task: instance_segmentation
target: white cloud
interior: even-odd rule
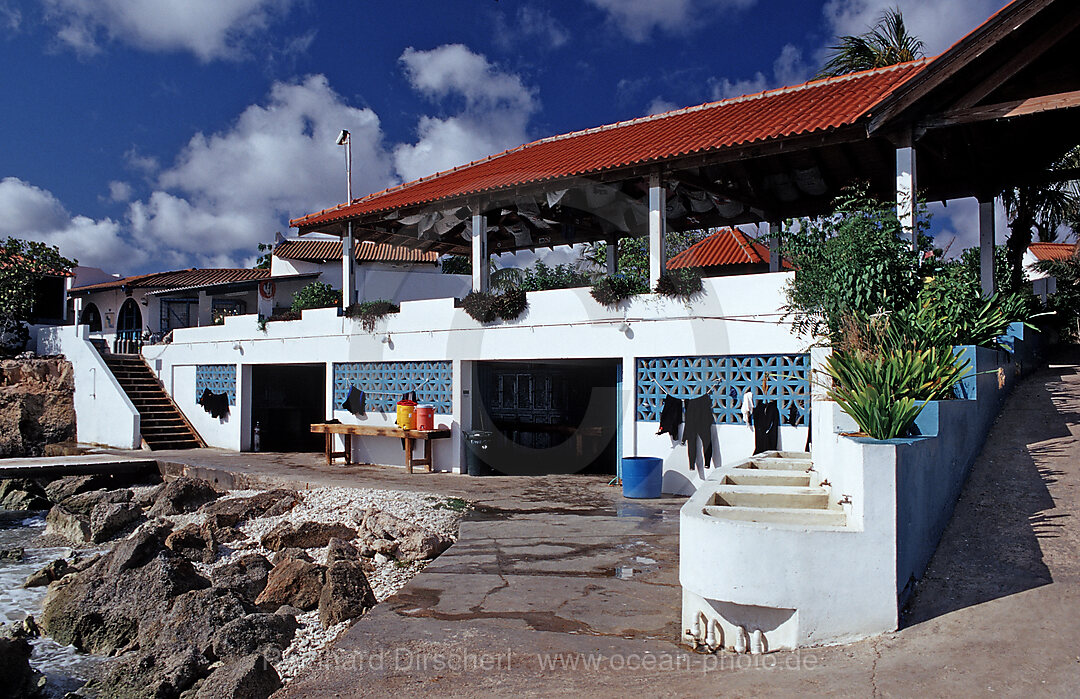
[[[680,107],[672,102],[665,100],[660,97],[655,97],[646,108],[646,115],[653,115],[671,111]]]
[[[274,19],[287,13],[294,0],[44,0],[46,19],[57,27],[57,38],[83,56],[99,53],[104,40],[118,41],[149,51],[188,51],[204,62],[222,58],[233,58],[243,54],[246,43],[251,37],[266,29]]]
[[[274,83],[266,105],[250,105],[229,130],[211,135],[195,134],[170,167],[157,176],[158,189],[145,201],[134,202],[129,209],[130,230],[142,240],[175,251],[179,257],[203,264],[230,258],[235,262],[249,255],[257,243],[271,238],[286,219],[342,202],[345,198],[344,151],[334,143],[342,127],[352,133],[354,193],[361,194],[382,189],[391,183],[389,161],[384,149],[378,117],[370,110],[348,106],[330,87],[325,77],[317,74],[296,83]]]
[[[459,44],[452,44],[425,51],[407,48],[400,58],[412,86],[419,92],[437,102],[453,98],[462,98],[465,104],[458,114],[443,118],[422,116],[417,127],[418,141],[414,144],[403,144],[394,149],[394,166],[403,179],[410,180],[465,163],[526,142],[528,120],[539,107],[533,90],[525,86],[519,76],[499,70],[484,57]]]
[[[160,164],[157,158],[140,154],[137,148],[133,146],[124,153],[124,158],[128,167],[146,176],[150,176],[156,173],[160,168]]]
[[[972,198],[949,200],[946,206],[940,202],[932,202],[927,205],[928,212],[931,216],[931,231],[935,240],[935,246],[944,248],[952,242],[948,252],[948,258],[957,257],[964,249],[979,246],[979,208],[977,200]],[[995,243],[999,245],[1004,244],[1009,235],[1008,222],[999,199],[995,204]]]
[[[908,31],[923,41],[927,55],[935,55],[943,51],[972,30],[1006,4],[1008,0],[965,0],[961,2],[945,2],[941,0],[828,0],[823,7],[824,16],[834,36],[855,35],[862,34],[875,24],[886,10],[897,7],[901,10]]]
[[[654,31],[672,34],[683,33],[701,25],[703,17],[723,10],[744,8],[755,4],[756,0],[588,0],[591,4],[606,12],[610,21],[633,42],[646,42]]]
[[[13,7],[5,0],[0,0],[0,28],[4,28],[14,33],[20,29],[22,18],[21,12],[17,7]]]
[[[130,200],[133,194],[131,185],[122,181],[111,181],[109,184],[109,199],[114,202],[126,202]]]
[[[800,50],[792,44],[787,44],[782,49],[780,54],[774,61],[772,69],[772,78],[767,77],[763,72],[759,71],[751,78],[736,80],[725,78],[710,80],[712,99],[718,100],[760,92],[765,90],[804,82],[808,78],[809,70],[804,61]]]
[[[63,256],[79,260],[79,264],[102,267],[115,267],[118,259],[128,264],[137,264],[146,258],[145,252],[132,246],[121,237],[121,224],[111,219],[96,220],[80,215],[72,216],[52,193],[14,177],[0,179],[0,209],[5,215],[0,221],[0,238],[13,237],[44,242],[58,247]]]
[[[570,38],[570,31],[547,11],[530,5],[524,5],[519,8],[513,21],[508,21],[503,14],[496,15],[496,30],[493,38],[497,45],[504,50],[512,50],[519,47],[523,41],[528,41],[530,47],[549,48],[555,49],[565,45]]]

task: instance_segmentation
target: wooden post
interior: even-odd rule
[[[768,224],[770,237],[769,238],[769,272],[777,272],[781,271],[781,259],[779,234],[781,230],[781,223],[778,221],[770,221]]]
[[[661,275],[665,272],[666,262],[666,189],[658,174],[650,175],[649,184],[649,278],[650,291],[655,287]]]
[[[981,290],[984,297],[990,297],[995,291],[994,266],[995,227],[995,202],[993,198],[986,201],[979,199],[979,249]]]
[[[490,265],[488,247],[486,217],[478,213],[473,215],[472,220],[472,290],[479,292],[488,292],[490,285]]]

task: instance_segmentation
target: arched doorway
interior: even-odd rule
[[[142,325],[141,311],[134,299],[129,298],[123,304],[118,315],[116,337],[114,344],[114,352],[122,354],[137,354],[141,349]]]
[[[79,323],[81,325],[88,325],[91,332],[100,332],[102,328],[101,316],[99,310],[94,303],[88,303],[83,309]]]

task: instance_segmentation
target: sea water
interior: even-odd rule
[[[24,518],[5,521],[0,519],[0,549],[24,548],[23,560],[0,560],[0,623],[22,622],[28,615],[40,619],[47,587],[23,588],[22,584],[28,576],[53,560],[71,555],[72,550],[68,548],[41,548],[37,543],[45,527],[44,511]],[[48,678],[47,690],[50,697],[62,697],[66,692],[78,690],[103,658],[79,652],[74,647],[62,645],[47,637],[30,640],[33,650],[30,664]]]

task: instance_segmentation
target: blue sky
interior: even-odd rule
[[[286,220],[345,200],[343,152],[333,142],[342,127],[354,136],[354,194],[358,196],[541,137],[806,80],[814,73],[834,36],[862,32],[889,6],[898,5],[931,54],[939,53],[1006,3],[1001,0],[534,0],[0,0],[0,134],[0,234],[44,240],[82,263],[125,274],[192,266],[250,265],[257,243],[288,232]],[[937,227],[947,237],[960,230],[962,246],[974,243],[975,209],[969,201],[938,208]]]

